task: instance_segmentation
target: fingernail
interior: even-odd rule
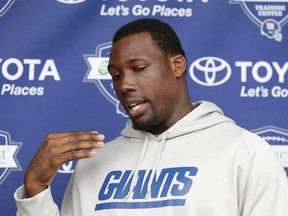
[[[96,155],[96,149],[91,149],[90,152],[91,157],[92,156]]]
[[[104,146],[104,142],[102,141],[97,141],[97,143],[100,147]]]
[[[98,134],[98,136],[97,134],[98,138],[103,139],[106,137],[102,134]]]

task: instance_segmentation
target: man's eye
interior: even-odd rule
[[[112,79],[115,80],[119,80],[120,78],[120,74],[115,74],[117,75],[112,75]]]
[[[141,66],[134,68],[134,70],[132,71],[139,72],[140,72],[146,69],[148,67],[146,66]]]

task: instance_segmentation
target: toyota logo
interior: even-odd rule
[[[201,85],[208,86],[217,86],[222,84],[226,82],[230,77],[232,72],[231,69],[230,65],[224,60],[220,58],[216,57],[202,57],[193,62],[190,67],[189,72],[192,79],[197,83]]]

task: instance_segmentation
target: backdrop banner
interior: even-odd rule
[[[113,91],[110,77],[107,71],[108,55],[110,51],[112,36],[119,27],[128,22],[144,17],[157,18],[169,23],[180,36],[187,58],[187,77],[192,101],[206,100],[214,102],[223,109],[224,113],[239,125],[257,134],[270,143],[288,175],[288,24],[288,0],[230,0],[223,1],[205,0],[42,0],[0,0],[0,215],[15,216],[16,208],[13,197],[14,191],[22,184],[25,171],[30,161],[47,133],[84,130],[96,130],[106,135],[106,142],[118,136],[128,118]],[[52,191],[55,200],[60,207],[63,195],[76,162],[65,163],[52,183]]]

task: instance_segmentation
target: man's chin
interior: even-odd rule
[[[135,121],[132,120],[133,124],[133,128],[136,130],[140,130],[149,132],[149,131],[153,130],[156,126],[156,121],[152,120],[154,121],[139,122]]]

